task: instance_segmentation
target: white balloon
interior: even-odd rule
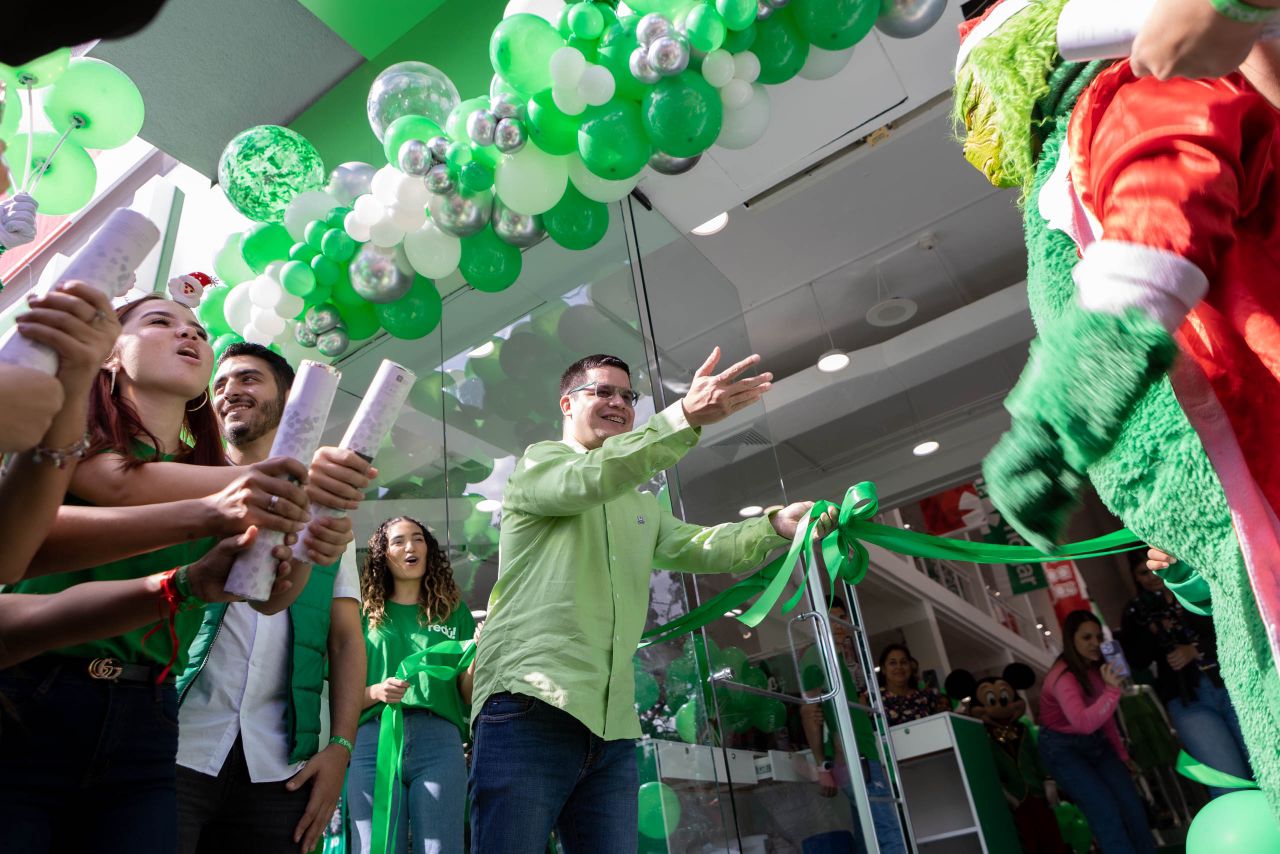
[[[587,102],[576,86],[570,88],[553,85],[552,90],[552,99],[557,108],[566,115],[573,116],[579,115],[586,110]]]
[[[272,310],[259,308],[255,308],[251,320],[251,326],[256,328],[273,338],[285,329],[286,321]]]
[[[734,79],[736,67],[733,54],[723,49],[718,49],[710,52],[704,58],[702,68],[702,75],[707,82],[714,87],[721,88]]]
[[[372,179],[371,188],[372,195],[377,201],[386,206],[393,204],[397,200],[400,182],[405,176],[392,166],[388,165],[378,170]]]
[[[580,50],[570,46],[565,46],[555,51],[550,58],[549,69],[553,85],[565,88],[576,87],[587,68],[587,62]]]
[[[768,93],[762,84],[752,84],[752,93],[747,103],[741,108],[725,111],[721,130],[716,143],[725,148],[734,149],[741,149],[749,147],[761,138],[768,127],[771,113],[771,105]]]
[[[284,224],[291,237],[298,242],[304,241],[304,229],[311,221],[325,218],[331,210],[339,204],[335,198],[322,190],[311,190],[299,194],[293,198],[285,209]]]
[[[366,242],[369,238],[369,226],[360,219],[356,211],[352,210],[346,216],[344,220],[344,229],[353,240],[357,242]]]
[[[423,276],[433,279],[439,279],[449,275],[457,268],[460,259],[461,249],[460,240],[441,231],[429,220],[420,228],[405,235],[402,245],[408,260],[415,271]]]
[[[606,103],[613,97],[616,87],[615,80],[607,68],[599,65],[591,64],[585,71],[578,84],[578,92],[589,106],[600,106]]]
[[[761,69],[760,62],[756,54],[748,50],[734,55],[734,77],[747,83],[753,83],[758,79]]]
[[[407,204],[399,202],[388,209],[390,222],[405,233],[415,230],[423,225],[426,219],[426,213],[423,205]]]
[[[384,209],[386,205],[370,194],[359,196],[355,201],[352,212],[357,220],[364,224],[366,228],[383,219],[385,215]],[[392,199],[392,203],[396,200]]]
[[[280,316],[287,319],[295,318],[301,313],[305,306],[305,301],[300,297],[294,295],[283,290],[281,298],[275,305],[275,312]]]
[[[495,169],[495,188],[503,203],[518,213],[528,215],[542,214],[551,209],[562,197],[568,180],[568,158],[550,155],[540,149],[534,142],[530,140],[520,151],[503,156]]]
[[[272,279],[279,283],[280,280],[280,273],[286,262],[283,260],[276,260],[271,262],[266,266],[262,275]]]
[[[643,175],[644,170],[629,178],[620,180],[609,180],[598,177],[587,168],[578,153],[567,155],[569,176],[573,184],[584,196],[595,201],[608,203],[617,201],[627,196],[638,183]]]
[[[853,47],[837,51],[829,51],[811,46],[808,58],[798,73],[800,77],[811,80],[821,80],[829,78],[837,74],[847,66],[850,61],[854,51]]]
[[[742,108],[752,99],[752,85],[736,77],[719,90],[724,108],[726,112]]]
[[[558,25],[559,18],[564,6],[563,0],[510,0],[504,8],[503,19],[522,13],[532,14],[545,19],[554,26]]]
[[[411,205],[421,208],[425,208],[431,194],[422,178],[410,176],[405,176],[405,180],[401,181],[398,187],[396,203],[402,205]]]
[[[245,330],[249,325],[254,304],[252,300],[252,280],[231,288],[224,302],[223,310],[226,321],[232,329],[243,336]]]
[[[384,247],[390,247],[395,245],[403,239],[405,231],[388,217],[370,227],[370,242],[377,246]]]
[[[243,337],[247,342],[266,346],[271,343],[273,336],[260,329],[252,324],[247,324],[241,333]]]
[[[279,283],[267,276],[260,276],[250,283],[252,303],[257,307],[265,309],[271,309],[275,307],[284,291]]]

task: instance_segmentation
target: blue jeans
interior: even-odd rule
[[[454,724],[428,711],[406,709],[404,716],[404,743],[401,773],[402,790],[394,794],[392,807],[396,814],[397,840],[394,854],[408,854],[412,843],[412,854],[462,854],[464,847],[466,768],[460,733]],[[371,853],[373,806],[380,719],[373,719],[360,726],[348,774],[347,800],[352,832],[353,853]]]
[[[83,852],[131,854],[140,851],[173,854],[177,848],[176,764],[178,721],[176,693],[172,684],[161,685],[90,680],[80,666],[44,656],[0,672],[0,831],[4,850],[34,854],[45,852]]]
[[[870,809],[875,835],[881,854],[905,854],[906,850],[896,805],[891,799],[892,793],[884,767],[880,761],[867,759],[865,763],[867,792],[870,799]],[[848,776],[848,767],[841,762],[835,766],[834,775],[844,794],[853,806],[854,837],[859,850],[867,851],[861,828],[858,812],[855,804],[855,791]]]
[[[1178,697],[1167,703],[1167,709],[1180,740],[1194,758],[1214,768],[1245,779],[1252,779],[1253,774],[1237,717],[1226,688],[1215,685],[1207,675],[1201,678],[1196,686],[1197,698],[1188,704]],[[1208,790],[1214,798],[1233,790],[1212,787]]]
[[[638,772],[633,739],[603,741],[568,713],[525,695],[498,693],[487,698],[476,721],[470,782],[472,854],[544,854],[551,831],[554,827],[567,854],[597,854],[604,851],[633,852],[637,850]]]
[[[1128,770],[1101,731],[1086,735],[1066,734],[1042,727],[1039,738],[1039,750],[1046,769],[1069,799],[1081,809],[1103,854],[1156,854],[1156,845],[1148,827],[1146,813]]]

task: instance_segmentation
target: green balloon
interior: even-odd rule
[[[321,239],[321,251],[325,257],[341,264],[349,261],[353,258],[357,247],[355,242],[342,227],[331,227],[326,230]]]
[[[342,277],[342,267],[336,262],[324,255],[317,255],[310,261],[310,267],[318,284],[331,290]]]
[[[715,8],[722,17],[726,27],[730,30],[740,31],[745,29],[755,22],[757,14],[757,4],[752,0],[715,0]]]
[[[72,57],[70,48],[63,47],[18,66],[0,65],[0,80],[9,84],[9,91],[13,94],[19,87],[24,89],[29,86],[34,89],[46,87],[57,81],[67,70]]]
[[[462,101],[453,108],[446,120],[445,135],[453,141],[470,144],[470,138],[466,127],[468,117],[475,111],[489,109],[490,103],[488,98],[482,96]]]
[[[755,21],[741,30],[730,29],[722,47],[734,54],[753,49],[758,33]]]
[[[483,192],[493,187],[495,173],[493,168],[474,158],[459,170],[459,183],[466,194],[473,194]],[[488,151],[488,147],[480,149],[480,151]]]
[[[472,161],[480,163],[492,170],[497,165],[503,154],[494,145],[482,146],[477,146],[472,143]]]
[[[634,21],[629,28],[621,21],[606,29],[600,41],[598,60],[601,65],[608,69],[614,78],[617,97],[635,101],[641,100],[650,87],[636,79],[631,73],[629,64],[631,54],[638,46],[635,34]]]
[[[208,288],[195,312],[211,338],[215,338],[232,330],[225,319],[223,305],[231,289],[229,286]]]
[[[751,710],[751,724],[762,732],[771,733],[785,726],[787,718],[786,706],[780,701],[772,698],[759,698],[763,700]]]
[[[345,217],[352,210],[342,205],[331,210],[325,219],[326,223],[332,228],[345,229]]]
[[[312,259],[319,253],[305,242],[299,242],[292,245],[289,251],[289,259],[294,260],[301,261],[309,264]]]
[[[809,53],[809,43],[799,29],[789,7],[778,10],[770,17],[756,23],[757,36],[752,49],[760,60],[761,69],[758,82],[771,85],[784,82],[794,77],[804,65]]]
[[[456,174],[460,173],[461,169],[472,161],[472,148],[470,144],[465,142],[454,142],[447,148],[446,161],[451,171]]]
[[[744,673],[748,666],[748,659],[745,651],[738,647],[727,647],[720,651],[718,663],[721,666],[729,666],[732,670],[736,678],[741,679],[741,675]]]
[[[214,258],[214,271],[220,281],[228,287],[235,285],[254,277],[255,273],[243,259],[242,250],[242,243],[244,235],[240,233],[233,233],[227,237],[222,247]]]
[[[301,135],[287,128],[271,125],[262,125],[245,130],[231,140],[222,153],[218,168],[218,181],[231,205],[248,218],[261,222],[282,222],[285,209],[295,196],[305,191],[322,188],[328,178],[324,165],[314,146]]]
[[[796,0],[788,7],[800,32],[804,38],[820,49],[835,51],[847,49],[863,39],[875,24],[881,10],[881,0]],[[771,83],[761,75],[762,82]],[[765,63],[761,56],[762,69]]]
[[[493,69],[516,90],[527,97],[552,86],[549,66],[551,55],[565,43],[549,22],[533,14],[519,13],[503,19],[494,30],[490,42],[490,59]]]
[[[588,170],[599,177],[611,180],[622,180],[638,174],[646,165],[653,149],[646,134],[640,106],[633,101],[616,97],[602,106],[589,109],[585,114],[577,138],[579,154]]]
[[[549,211],[542,215],[543,224],[549,236],[559,245],[572,250],[584,250],[599,243],[607,232],[609,221],[608,205],[593,201],[581,194],[573,185],[569,184],[562,199]]]
[[[10,134],[19,128],[23,112],[22,100],[16,96],[6,98],[5,108],[0,118],[0,138],[7,139],[11,138]],[[15,93],[16,85],[10,79],[6,84],[13,87],[7,90]],[[0,80],[4,79],[0,72]]]
[[[554,103],[551,90],[547,89],[535,95],[528,101],[527,108],[528,119],[527,128],[530,137],[537,146],[547,153],[555,155],[564,155],[577,151],[577,135],[580,122],[578,117],[568,116],[559,110]]]
[[[137,87],[127,75],[111,64],[98,59],[86,57],[72,60],[45,102],[44,110],[55,130],[69,133],[69,140],[83,147],[101,150],[110,149],[123,145],[136,136],[142,127],[144,116],[143,99]]]
[[[317,287],[318,283],[317,278],[310,266],[302,261],[290,260],[280,270],[279,278],[282,286],[289,293],[299,297],[306,298],[311,296]]]
[[[351,340],[362,340],[370,338],[378,332],[381,327],[380,321],[373,305],[366,302],[360,305],[336,305]]]
[[[313,250],[317,251],[321,250],[323,238],[328,229],[327,224],[322,220],[313,220],[304,227],[304,237],[305,241]]]
[[[375,305],[375,311],[384,329],[393,337],[410,340],[426,337],[439,323],[442,315],[442,300],[433,282],[418,275],[409,291],[399,299],[391,303]]]
[[[593,63],[597,62],[599,54],[599,39],[585,39],[576,37],[571,37],[566,40],[567,45],[576,49],[581,53],[588,62]]]
[[[580,2],[566,6],[569,30],[575,38],[590,40],[597,39],[603,31],[605,19],[598,6],[590,2]]]
[[[638,829],[640,834],[652,839],[666,839],[678,828],[681,812],[681,806],[678,794],[667,784],[655,780],[641,785],[638,794]]]
[[[281,225],[274,223],[260,223],[250,228],[245,234],[241,248],[244,260],[255,273],[261,274],[271,262],[288,258],[293,242],[287,230]]]
[[[698,702],[691,699],[682,705],[675,715],[676,729],[680,738],[687,743],[697,743],[698,707]]]
[[[713,144],[721,129],[723,118],[723,105],[718,92],[698,72],[686,71],[677,77],[664,79],[646,96],[643,108],[643,120],[644,130],[657,149],[676,157],[692,157],[702,153]]]
[[[32,171],[37,174],[44,163],[48,163],[37,187],[30,195],[39,203],[39,213],[47,215],[70,214],[85,206],[93,197],[97,179],[97,170],[93,159],[77,142],[65,141],[53,157],[59,136],[50,132],[37,132],[34,137]],[[22,133],[12,139],[6,156],[16,186],[21,186],[25,179],[28,154],[28,134]]]
[[[685,23],[685,31],[691,45],[696,49],[705,53],[721,48],[726,36],[726,21],[714,7],[703,4],[695,7],[689,11]]]
[[[1190,826],[1186,843],[1186,854],[1226,854],[1257,854],[1280,851],[1280,824],[1268,808],[1266,798],[1262,791],[1255,789],[1230,792],[1215,798],[1200,810]]]
[[[347,272],[343,270],[338,281],[334,283],[331,295],[332,301],[340,307],[360,304],[366,301],[354,289],[351,283]]]
[[[405,115],[399,117],[388,126],[384,134],[384,153],[389,163],[398,166],[400,148],[406,141],[417,140],[425,143],[434,137],[443,135],[444,131],[438,124],[425,116],[417,115]]]
[[[478,290],[486,292],[497,292],[505,289],[515,282],[521,272],[522,256],[519,249],[501,240],[489,225],[481,232],[461,239],[461,257],[459,263],[459,270],[465,281]]]
[[[635,673],[635,704],[638,711],[643,712],[649,710],[657,703],[660,693],[659,685],[653,675],[637,666]]]
[[[665,678],[668,698],[685,695],[691,692],[699,683],[696,663],[689,657],[683,656],[673,660],[666,670]]]
[[[210,343],[214,353],[215,361],[220,358],[222,354],[231,344],[243,342],[243,338],[234,332],[227,332],[213,338]]]

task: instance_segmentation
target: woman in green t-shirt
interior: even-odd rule
[[[467,779],[463,747],[472,689],[473,667],[442,677],[438,666],[456,666],[459,659],[456,647],[447,646],[425,657],[429,672],[402,663],[412,655],[444,642],[466,643],[476,636],[476,624],[454,579],[449,559],[424,524],[406,516],[386,520],[371,538],[361,581],[368,661],[365,705],[348,779],[348,800],[356,852],[369,854],[373,847],[375,802],[389,797],[396,843],[387,846],[388,853],[412,851],[433,854],[462,854]],[[403,753],[398,775],[401,784],[392,793],[375,793],[382,715],[393,705],[403,710]]]

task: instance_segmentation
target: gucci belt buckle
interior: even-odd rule
[[[94,659],[87,665],[87,671],[90,678],[97,680],[117,681],[124,671],[123,664],[116,659],[107,657]]]

